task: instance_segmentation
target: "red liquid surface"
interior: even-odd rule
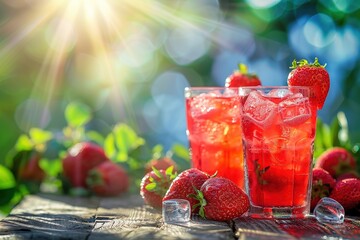
[[[244,131],[243,136],[246,152],[245,151],[248,179],[248,190],[250,201],[253,206],[264,207],[300,207],[307,204],[311,180],[311,169],[313,149],[313,143],[315,134],[316,110],[309,105],[307,98],[299,97],[287,100],[273,97],[265,97],[254,94],[254,95],[244,100],[242,116],[242,122]]]
[[[187,119],[187,132],[190,144],[190,149],[192,162],[192,166],[206,172],[211,175],[217,172],[217,176],[225,177],[230,179],[244,190],[244,179],[243,156],[240,119],[240,101],[239,97],[233,97],[209,96],[203,95],[186,99]]]

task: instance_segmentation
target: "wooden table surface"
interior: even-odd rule
[[[206,221],[194,215],[189,223],[177,224],[164,224],[162,219],[161,212],[143,204],[143,201],[139,195],[131,195],[114,198],[79,198],[45,194],[43,195],[29,195],[12,211],[10,215],[0,221],[0,240],[7,239],[81,239],[91,240],[122,239],[239,239],[243,240],[248,239],[354,239],[360,239],[360,218],[346,217],[344,224],[336,225],[320,224],[312,217],[300,220],[257,220],[249,218],[240,218],[227,222]]]

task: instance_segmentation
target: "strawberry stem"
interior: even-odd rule
[[[248,72],[248,69],[246,65],[242,63],[238,64],[238,66],[240,73],[245,74],[249,73]]]
[[[191,194],[188,196],[194,198],[199,201],[198,202],[197,204],[193,205],[192,210],[195,210],[198,206],[199,208],[199,214],[202,218],[206,219],[205,210],[204,208],[207,204],[207,202],[202,192],[194,187],[196,192],[196,194]]]
[[[308,66],[313,67],[320,67],[325,68],[327,64],[326,63],[323,65],[320,64],[317,57],[315,57],[315,59],[313,63],[310,62],[310,64],[306,59],[302,59],[298,61],[297,62],[295,58],[292,62],[292,67],[291,65],[290,69],[296,69],[298,67]]]

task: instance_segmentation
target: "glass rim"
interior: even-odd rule
[[[257,86],[231,87],[219,86],[203,86],[189,87],[185,87],[184,92],[186,98],[197,96],[204,93],[208,93],[213,91],[217,91],[221,93],[226,93],[224,97],[243,96],[248,94],[252,91],[256,91],[269,92],[269,91],[278,89],[279,90],[285,90],[293,92],[301,92],[306,94],[307,95],[311,94],[312,90],[311,91],[311,86],[289,86],[285,85],[279,86],[270,85],[270,86],[259,85]]]
[[[238,87],[238,89],[311,89],[311,86],[287,86],[285,85],[281,86],[277,86],[271,85],[269,86],[260,85],[256,86],[248,86]]]
[[[250,86],[234,87],[216,86],[201,86],[189,87],[185,87],[185,91],[199,90],[203,90],[220,89],[218,90],[227,89],[238,89],[242,88],[247,89],[268,89],[266,88],[275,89],[290,89],[288,88],[297,89],[308,89],[312,87],[310,86],[289,86],[285,85],[279,86],[271,85],[267,86],[263,85],[259,85],[257,86]]]

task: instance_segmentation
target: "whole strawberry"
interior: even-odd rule
[[[225,87],[233,87],[252,86],[256,86],[261,85],[261,81],[260,80],[256,74],[248,73],[247,66],[244,64],[239,64],[239,69],[235,71],[226,79],[225,83]]]
[[[152,171],[153,169],[153,167],[159,170],[165,170],[172,166],[173,166],[174,171],[177,171],[177,165],[173,159],[169,157],[166,156],[164,157],[155,158],[148,162],[145,167],[145,172],[147,173]]]
[[[345,179],[337,182],[335,186],[330,195],[330,198],[332,198],[339,202],[344,208],[345,210],[349,210],[354,208],[360,205],[360,179],[350,178],[349,179]]]
[[[351,172],[344,173],[340,175],[336,178],[336,181],[340,181],[344,179],[353,178],[360,179],[359,174],[355,171],[349,171]]]
[[[99,196],[115,196],[123,193],[127,191],[129,187],[129,179],[127,174],[125,170],[119,165],[111,161],[107,161],[102,163],[94,168],[90,171],[87,180],[87,184],[92,192]]]
[[[18,179],[24,181],[30,181],[39,183],[43,181],[46,176],[46,173],[41,168],[39,164],[42,157],[42,153],[32,150],[28,151],[21,151],[19,152],[14,156],[12,169]]]
[[[315,164],[315,167],[319,167],[324,169],[330,173],[335,179],[342,174],[345,173],[352,171],[357,168],[356,167],[356,161],[352,154],[350,152],[343,148],[339,147],[335,147],[327,150],[320,155],[317,160]]]
[[[205,218],[218,221],[225,221],[233,219],[239,217],[243,214],[248,211],[249,207],[249,199],[245,192],[229,179],[220,177],[215,177],[207,180],[197,192],[196,199],[197,197],[199,203],[193,207],[200,206],[199,215]]]
[[[192,208],[193,212],[195,212],[194,205],[197,204],[197,200],[189,196],[196,193],[196,189],[200,189],[202,185],[206,180],[210,178],[209,175],[195,168],[191,168],[182,172],[174,179],[164,197],[162,201],[173,199],[185,199],[189,201]]]
[[[174,171],[172,166],[165,170],[158,170],[155,168],[153,168],[153,171],[147,173],[142,179],[140,186],[140,194],[144,200],[146,204],[148,204],[153,207],[158,209],[162,208],[162,200],[170,186],[170,185],[177,175]]]
[[[71,147],[62,161],[63,171],[64,175],[69,181],[73,187],[86,187],[86,179],[89,171],[96,166],[100,164],[109,160],[105,154],[103,149],[99,146],[93,143],[87,142],[81,142]]]
[[[289,86],[309,86],[311,89],[310,102],[318,109],[322,109],[324,103],[326,99],[330,86],[330,78],[328,73],[325,68],[326,65],[322,65],[318,62],[318,58],[315,58],[315,61],[313,63],[309,63],[307,60],[303,59],[298,62],[295,59],[292,63],[292,68],[293,70],[289,73],[287,82]]]
[[[312,182],[311,203],[311,209],[313,210],[320,199],[324,197],[329,197],[331,191],[334,187],[336,182],[334,178],[325,170],[321,168],[314,168],[312,171]]]

